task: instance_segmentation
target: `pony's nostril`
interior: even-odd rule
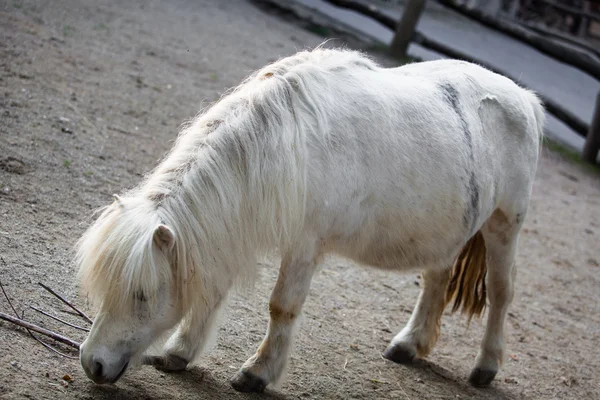
[[[97,377],[102,377],[103,369],[103,365],[99,362],[94,362],[92,368],[92,375],[93,375]]]

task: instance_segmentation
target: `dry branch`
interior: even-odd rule
[[[78,352],[81,344],[69,338],[49,330],[26,321],[22,319],[13,317],[4,313],[0,312],[0,319],[5,320],[14,324],[25,328],[25,329],[34,331],[47,336],[55,340],[78,350]],[[145,356],[142,360],[142,364],[147,365],[156,365],[156,360],[161,357],[153,356]],[[58,352],[60,354],[68,358],[77,359],[77,357],[68,356]]]
[[[76,325],[62,319],[44,311],[36,307],[30,305],[30,308],[34,310],[39,313],[64,324],[73,328],[87,332],[91,331],[87,328]]]
[[[52,346],[44,342],[34,335],[30,329],[27,329],[28,334],[35,340],[43,346],[49,350],[61,356],[68,358],[75,358],[65,354],[61,352]],[[0,288],[4,296],[10,307],[13,311],[16,317],[19,318],[18,313],[12,303],[3,286],[0,281]],[[5,264],[3,257],[1,261]]]
[[[80,344],[77,342],[69,338],[56,333],[26,321],[20,318],[13,317],[7,314],[0,312],[0,319],[2,319],[30,330],[34,331],[49,337],[57,341],[67,345],[74,348],[79,349]]]
[[[45,347],[66,358],[75,359],[79,358],[64,354],[37,338],[32,332],[33,331],[46,336],[66,345],[79,351],[80,343],[70,338],[39,326],[20,318],[10,299],[5,292],[1,282],[0,283],[0,288],[13,311],[18,316],[16,317],[0,312],[0,320],[4,320],[11,323],[26,329],[31,336],[33,338]],[[89,332],[89,329],[72,324],[30,305],[32,309],[68,326]],[[76,311],[89,322],[93,324],[93,320],[88,317],[47,286],[43,284],[39,283],[39,285],[60,299]],[[142,364],[147,365],[158,366],[162,361],[162,357],[158,356],[145,356],[142,360]]]
[[[38,282],[39,285],[47,291],[52,294],[60,300],[65,304],[71,308],[76,312],[83,318],[88,322],[93,325],[93,320],[86,315],[86,314],[81,311],[68,301],[61,296],[59,295],[50,288],[47,286],[43,284]]]

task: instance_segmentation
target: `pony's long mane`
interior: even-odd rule
[[[78,243],[77,262],[80,266],[79,274],[85,291],[94,299],[122,305],[134,297],[136,289],[150,293],[167,274],[181,296],[182,307],[187,310],[197,304],[214,302],[236,280],[249,280],[254,276],[257,258],[276,248],[283,251],[291,247],[302,230],[305,217],[307,153],[315,142],[327,150],[328,116],[316,105],[330,103],[327,75],[353,65],[373,69],[378,67],[358,52],[315,49],[286,58],[267,66],[248,77],[242,84],[184,127],[174,147],[161,164],[138,186],[106,209]],[[170,266],[152,243],[153,231],[161,223],[171,228],[175,236],[174,259]]]

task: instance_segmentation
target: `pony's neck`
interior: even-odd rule
[[[147,183],[152,184],[147,191],[151,200],[156,202],[156,209],[161,220],[176,232],[176,248],[178,269],[184,268],[186,276],[205,277],[198,284],[211,281],[214,287],[201,287],[202,293],[215,293],[210,298],[218,298],[236,278],[251,280],[254,275],[257,257],[278,245],[278,232],[273,230],[272,221],[277,220],[278,208],[269,197],[264,187],[256,187],[258,178],[250,175],[264,170],[257,165],[248,166],[259,161],[231,132],[224,132],[231,137],[221,137],[211,140],[205,137],[192,148],[176,149],[157,170]],[[181,153],[193,154],[192,158],[182,157]],[[267,180],[271,180],[270,176],[262,176]]]
[[[305,143],[305,132],[295,119],[291,109],[290,90],[275,86],[267,93],[242,93],[239,100],[227,100],[189,126],[179,139],[172,152],[156,170],[142,189],[149,200],[155,201],[160,218],[167,224],[171,224],[180,241],[177,247],[179,262],[183,262],[189,270],[201,268],[202,272],[235,276],[245,269],[254,270],[257,256],[278,248],[282,251],[292,247],[304,223],[306,190]]]

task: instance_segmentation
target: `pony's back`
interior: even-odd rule
[[[506,197],[529,193],[535,172],[544,110],[535,96],[506,78],[473,64],[450,60],[419,63],[392,69],[381,68],[355,53],[350,57],[336,50],[321,50],[303,64],[299,64],[282,76],[290,82],[302,82],[300,97],[310,111],[305,128],[308,164],[307,197],[312,199],[307,215],[314,217],[307,221],[311,228],[330,238],[330,248],[360,261],[392,268],[398,265],[415,266],[445,262],[453,257],[457,243],[474,234]],[[389,247],[394,250],[391,259],[384,259]],[[396,251],[399,241],[406,250]]]

